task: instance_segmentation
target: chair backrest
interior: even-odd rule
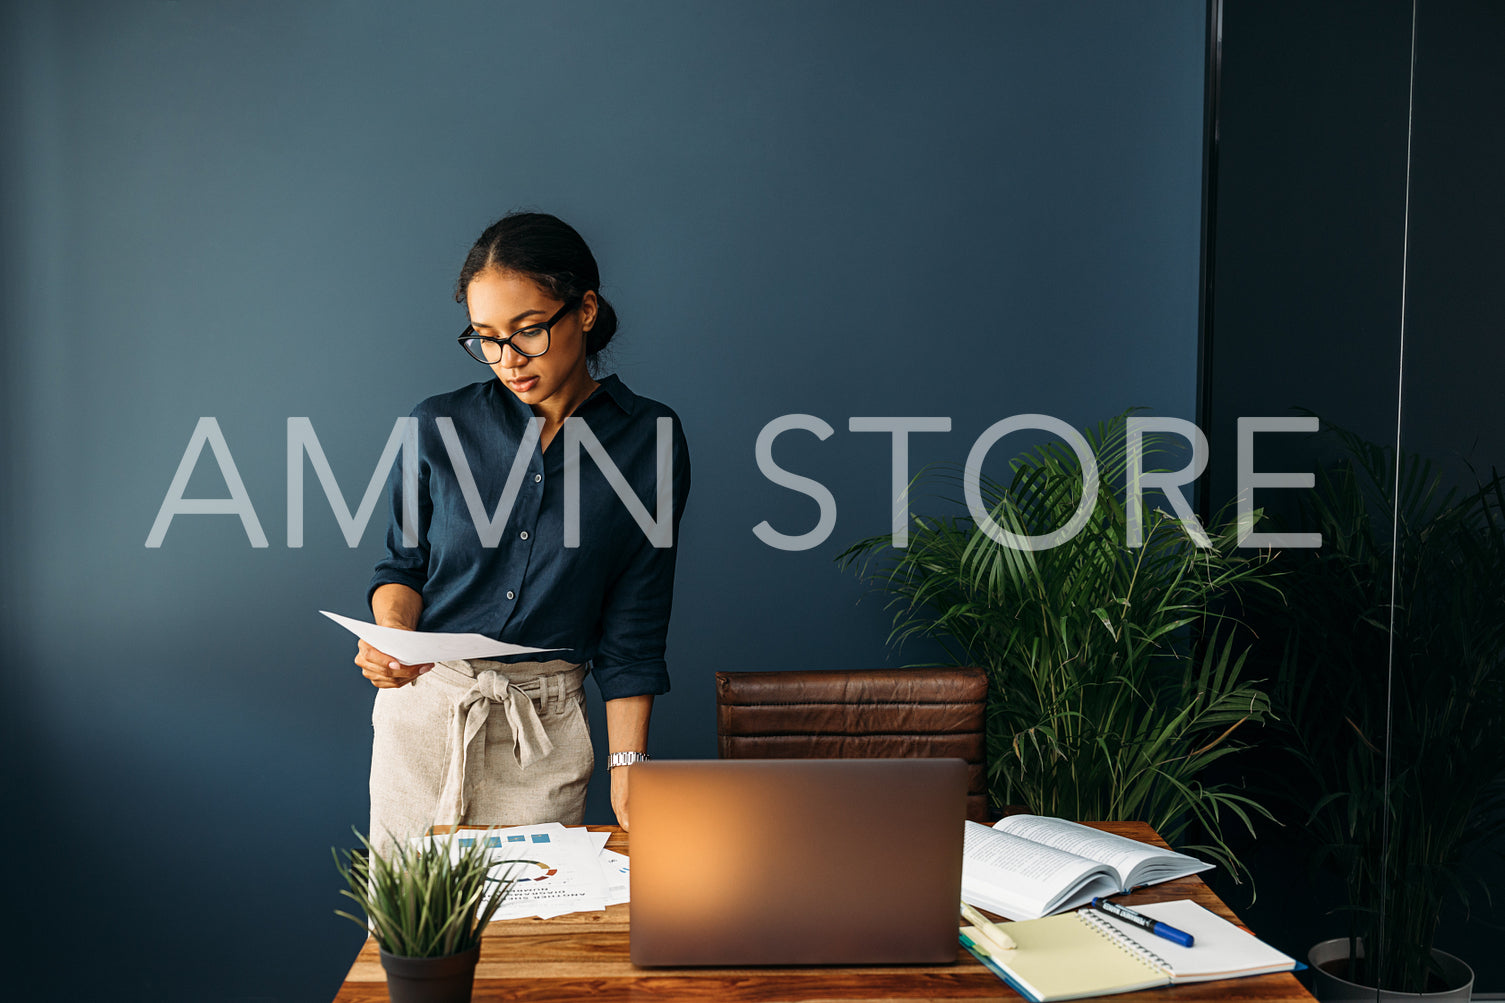
[[[989,822],[986,779],[985,712],[987,677],[983,668],[940,668],[716,673],[718,746],[720,758],[961,758],[968,763],[967,810],[970,820]]]

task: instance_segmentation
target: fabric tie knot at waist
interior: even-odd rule
[[[553,752],[554,744],[547,734],[529,691],[540,694],[546,693],[546,677],[539,677],[520,685],[498,670],[482,670],[471,676],[439,661],[428,675],[448,684],[465,689],[453,705],[450,728],[448,765],[435,816],[436,824],[451,825],[460,823],[466,811],[465,783],[468,751],[471,741],[485,730],[494,703],[502,705],[512,734],[512,753],[519,766],[524,769]]]

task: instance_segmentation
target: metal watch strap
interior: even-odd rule
[[[608,769],[630,765],[635,762],[648,760],[650,757],[645,753],[634,751],[610,753],[608,761]]]

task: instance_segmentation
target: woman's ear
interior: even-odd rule
[[[597,295],[594,290],[588,290],[583,294],[581,310],[582,331],[588,332],[594,325],[598,308],[598,302]]]

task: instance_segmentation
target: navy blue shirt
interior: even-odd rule
[[[563,650],[501,661],[537,658],[590,662],[604,700],[669,690],[665,655],[680,519],[690,485],[690,459],[677,415],[664,404],[635,395],[612,374],[579,406],[542,452],[538,447],[532,410],[494,378],[426,399],[413,410],[419,434],[416,547],[402,546],[402,461],[393,464],[387,487],[391,506],[386,557],[377,563],[366,599],[382,584],[401,583],[422,594],[419,630],[479,633],[505,642]],[[579,477],[576,546],[567,546],[568,473]],[[619,487],[636,497],[637,517],[611,484],[617,470]],[[660,418],[669,426],[664,456],[659,453]],[[500,512],[510,480],[514,493],[511,513]],[[667,506],[659,507],[661,473]],[[578,442],[568,471],[571,437]],[[594,454],[598,442],[610,464]],[[451,461],[457,446],[465,461]]]

